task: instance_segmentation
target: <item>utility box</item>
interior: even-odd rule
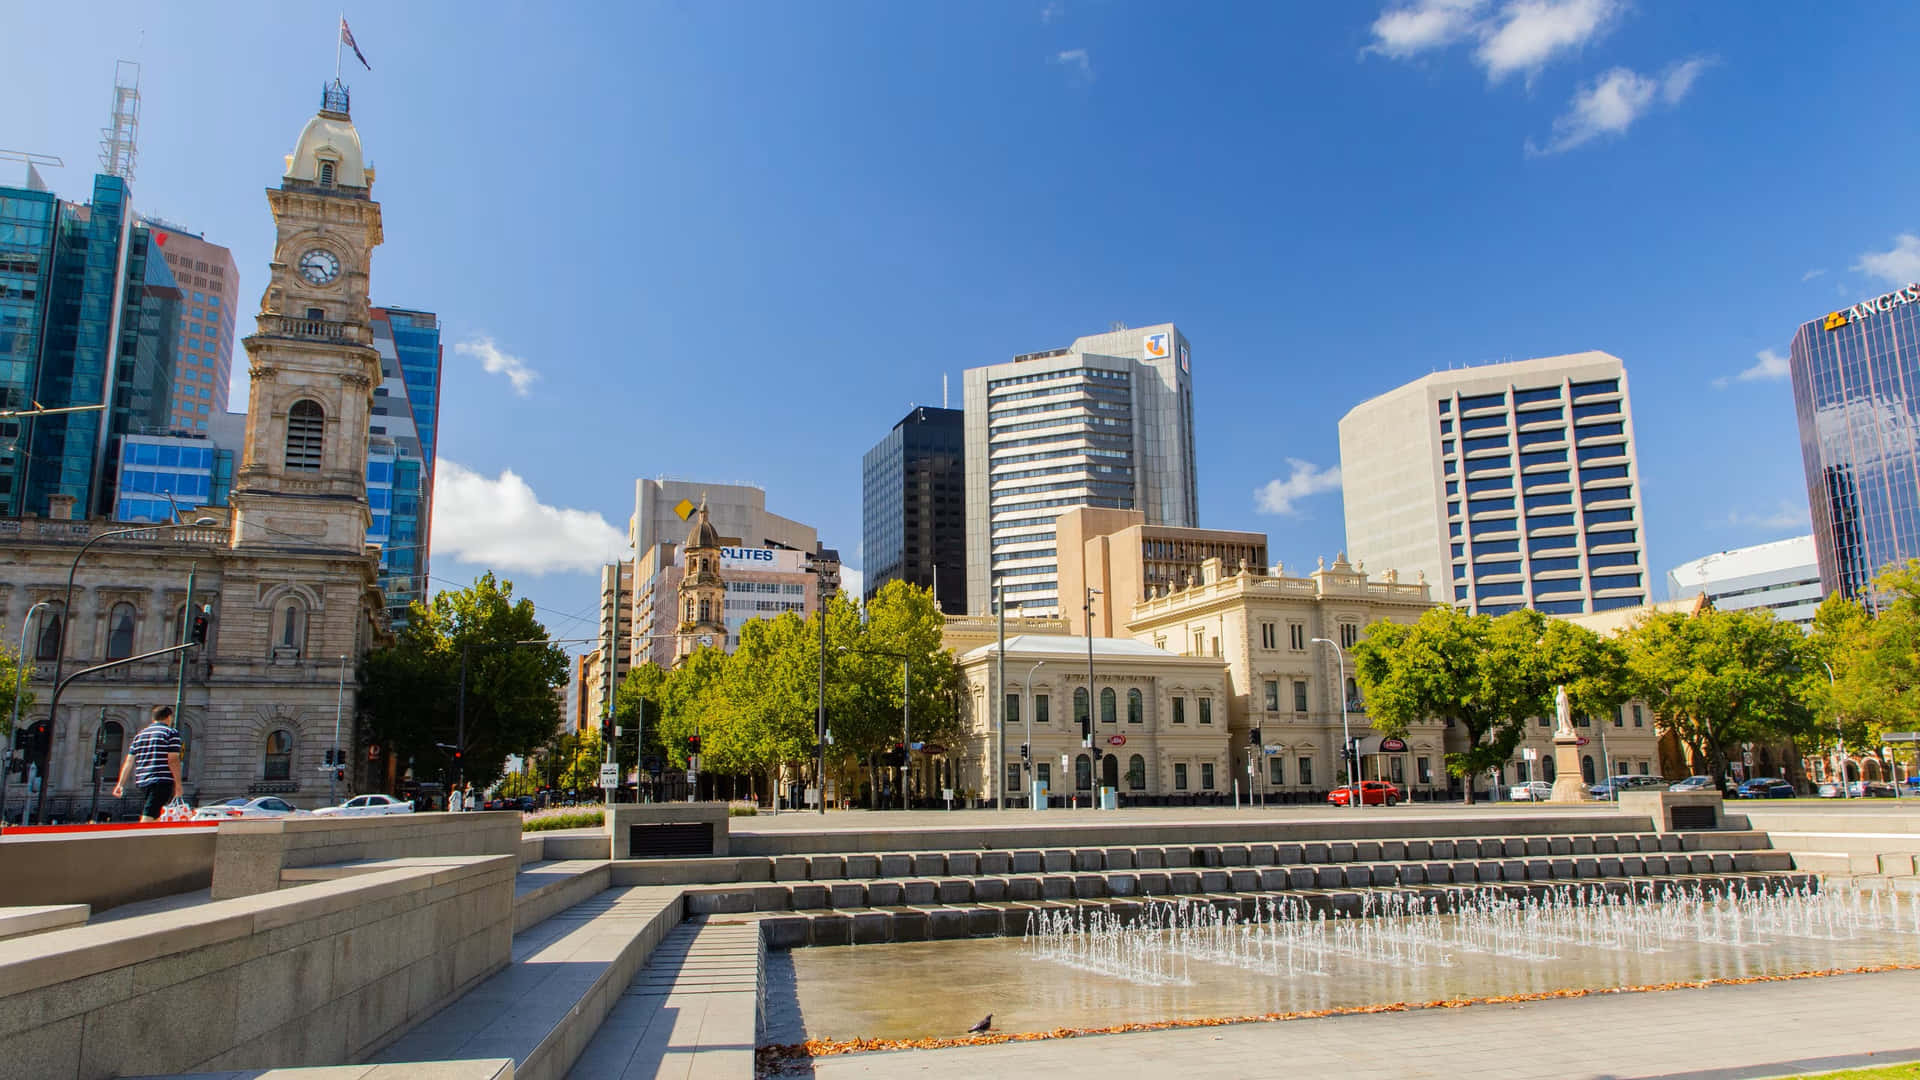
[[[1617,797],[1621,814],[1650,817],[1655,830],[1660,833],[1719,829],[1725,827],[1724,802],[1719,793],[1703,791],[1674,792],[1668,791],[1624,791]]]

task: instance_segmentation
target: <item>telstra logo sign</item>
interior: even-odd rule
[[[1888,312],[1898,307],[1920,302],[1920,283],[1913,283],[1903,288],[1854,305],[1847,309],[1830,312],[1823,322],[1823,329],[1833,331],[1854,322],[1863,320],[1874,314]]]

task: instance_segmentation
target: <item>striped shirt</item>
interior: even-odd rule
[[[135,781],[137,786],[145,787],[163,781],[171,782],[172,775],[167,756],[182,752],[182,739],[177,729],[167,724],[154,722],[137,734],[130,745],[128,752],[134,763]]]

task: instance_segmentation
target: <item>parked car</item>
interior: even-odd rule
[[[1360,794],[1359,805],[1395,805],[1404,798],[1404,794],[1391,782],[1363,780],[1360,784]],[[1344,806],[1354,805],[1354,793],[1352,784],[1335,789],[1328,794],[1327,801],[1333,805]]]
[[[532,796],[528,795],[524,795],[517,798],[516,802],[517,808],[522,812],[534,812],[537,808],[536,799]]]
[[[1683,780],[1669,785],[1668,790],[1672,792],[1712,791],[1714,787],[1713,779],[1709,776],[1691,776]]]
[[[265,796],[251,799],[238,797],[197,809],[192,820],[269,819],[296,816],[308,816],[310,812],[293,806],[274,796]]]
[[[339,805],[318,808],[312,812],[317,816],[368,816],[413,813],[412,803],[383,794],[367,794],[354,797]]]
[[[1741,784],[1737,790],[1737,797],[1746,799],[1759,798],[1795,798],[1797,793],[1793,785],[1779,778],[1753,778]]]
[[[1664,778],[1641,775],[1627,775],[1623,774],[1609,778],[1589,787],[1589,794],[1596,799],[1612,799],[1620,792],[1639,790],[1654,790],[1668,786]]]
[[[1897,791],[1892,784],[1879,781],[1861,781],[1857,780],[1849,783],[1848,788],[1848,796],[1855,798],[1892,798],[1897,796]]]
[[[1816,789],[1816,795],[1820,798],[1845,798],[1845,792],[1841,784],[1835,781],[1827,781],[1819,784]]]
[[[1510,788],[1508,798],[1513,801],[1547,801],[1551,796],[1553,784],[1543,781],[1532,781],[1516,784]]]

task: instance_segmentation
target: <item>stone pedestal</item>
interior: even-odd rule
[[[1576,734],[1554,736],[1555,779],[1549,800],[1558,803],[1584,802],[1591,800],[1583,776],[1580,758],[1580,738]]]

